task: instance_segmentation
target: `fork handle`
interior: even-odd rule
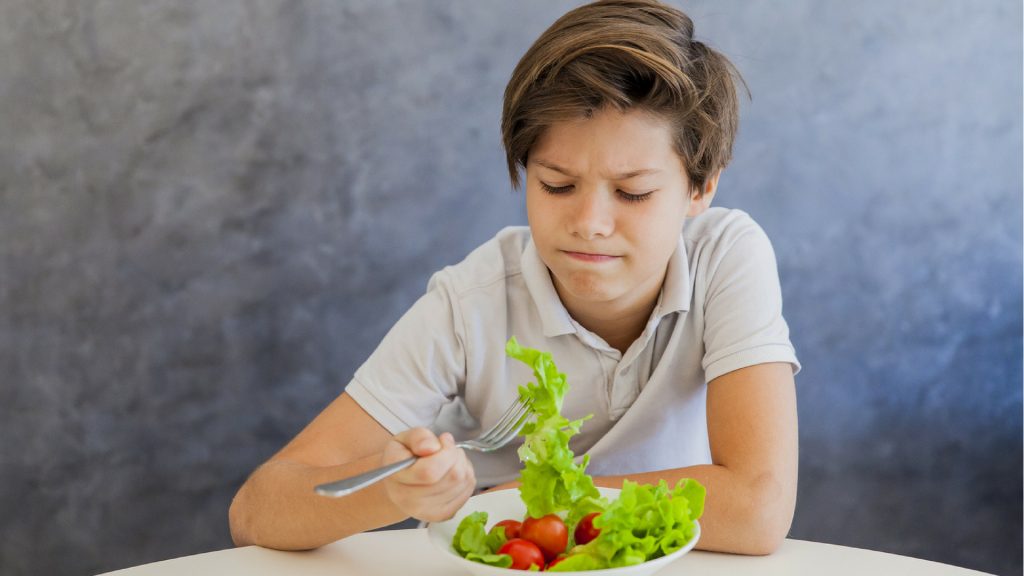
[[[377,482],[410,466],[418,459],[414,456],[404,460],[380,467],[358,475],[332,482],[319,485],[315,487],[315,493],[330,497],[340,497],[348,495]]]

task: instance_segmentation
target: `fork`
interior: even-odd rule
[[[531,413],[531,400],[524,400],[517,398],[491,428],[472,439],[457,442],[455,447],[483,452],[498,450],[512,440],[526,422]],[[340,497],[348,495],[375,483],[412,465],[419,458],[414,456],[407,459],[377,468],[362,474],[316,486],[314,491],[320,495],[331,497]]]

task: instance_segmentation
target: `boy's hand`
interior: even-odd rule
[[[475,488],[475,474],[472,466],[462,449],[455,448],[455,442],[451,434],[443,433],[438,437],[426,428],[414,428],[398,434],[389,441],[385,448],[382,459],[382,466],[414,456],[421,457],[417,462],[383,481],[388,495],[396,506],[411,517],[430,522],[436,522],[450,519],[471,496]]]

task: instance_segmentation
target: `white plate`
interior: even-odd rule
[[[470,561],[463,558],[456,553],[451,544],[455,531],[463,518],[473,512],[483,511],[488,513],[488,527],[503,519],[518,519],[525,516],[525,507],[520,499],[518,490],[510,489],[481,494],[470,498],[453,518],[443,522],[430,524],[427,529],[428,536],[433,545],[456,565],[460,566],[464,571],[479,576],[507,576],[521,572]],[[700,537],[700,526],[697,522],[695,535],[687,545],[669,555],[634,566],[582,572],[564,572],[560,574],[587,574],[597,576],[646,576],[652,574],[689,552],[696,544]],[[602,496],[613,499],[619,494],[619,489],[598,488]]]

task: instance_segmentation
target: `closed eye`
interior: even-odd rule
[[[571,191],[573,187],[572,185],[560,186],[553,186],[543,182],[541,182],[542,188],[547,192],[551,194],[563,194]]]
[[[655,191],[654,190],[638,194],[626,192],[622,190],[616,190],[616,194],[625,201],[631,203],[644,201],[650,198]],[[555,186],[542,182],[540,187],[548,193],[555,195],[565,194],[571,192],[574,187],[573,185]]]
[[[651,191],[639,194],[628,193],[621,190],[617,190],[617,194],[624,200],[628,202],[641,202],[646,200],[650,198],[654,191]]]

